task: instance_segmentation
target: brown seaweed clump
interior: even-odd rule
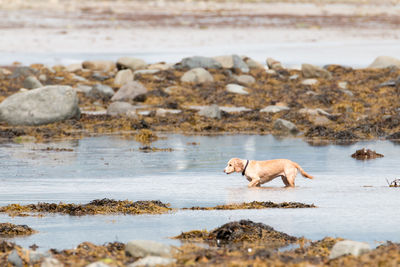
[[[365,148],[358,150],[350,156],[358,160],[363,160],[379,158],[384,157],[384,155],[382,154],[376,153],[375,151],[368,149]]]
[[[209,232],[205,231],[195,231],[187,232],[173,238],[188,241],[206,241],[211,244],[224,245],[245,243],[253,243],[262,242],[269,247],[274,248],[281,247],[298,241],[301,239],[275,230],[271,227],[262,223],[258,223],[248,220],[242,220],[238,221],[232,222],[223,225]]]
[[[9,206],[0,207],[0,212],[7,213],[11,216],[25,216],[29,213],[58,213],[75,216],[105,214],[129,214],[133,215],[142,214],[160,214],[170,212],[169,204],[165,204],[160,201],[137,201],[135,202],[127,200],[122,201],[104,198],[100,200],[98,199],[92,201],[87,204],[69,204],[61,203],[57,204],[53,203],[42,203],[25,205],[13,204],[7,205]]]
[[[139,148],[139,151],[146,153],[155,152],[171,152],[174,150],[171,148],[160,148],[148,146],[144,146]]]
[[[0,237],[8,238],[18,236],[25,236],[33,234],[37,232],[28,226],[26,225],[17,225],[9,223],[0,223]]]
[[[296,202],[291,202],[275,203],[270,201],[264,202],[257,201],[253,201],[253,202],[246,203],[232,204],[222,205],[218,205],[214,207],[196,207],[186,208],[184,209],[195,210],[228,210],[249,209],[257,209],[278,208],[313,208],[317,207],[313,204],[307,204]]]

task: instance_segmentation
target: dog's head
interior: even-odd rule
[[[238,158],[233,158],[229,160],[225,169],[224,168],[224,172],[227,174],[230,174],[234,172],[242,172],[244,168],[244,166],[242,160]]]

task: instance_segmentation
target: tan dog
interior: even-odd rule
[[[230,174],[234,172],[242,172],[242,175],[246,176],[246,177],[249,182],[248,187],[260,186],[260,185],[270,181],[277,177],[281,177],[283,182],[286,187],[295,187],[295,179],[297,175],[298,169],[303,176],[312,179],[313,177],[305,172],[298,164],[294,162],[287,159],[279,159],[262,161],[248,160],[244,160],[237,158],[233,158],[229,160],[229,161],[224,171],[226,174]]]

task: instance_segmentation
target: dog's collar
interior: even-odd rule
[[[242,175],[243,177],[245,174],[245,172],[249,163],[249,160],[247,160],[246,164],[243,170]]]

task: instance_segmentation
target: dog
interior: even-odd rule
[[[242,172],[242,175],[246,177],[249,182],[248,187],[258,187],[262,184],[266,183],[280,176],[286,187],[295,187],[295,179],[297,175],[298,169],[303,176],[310,179],[313,179],[313,177],[307,173],[295,162],[291,161],[287,159],[278,159],[262,161],[249,160],[245,160],[237,158],[233,158],[228,161],[227,167],[224,169],[224,173],[229,174],[236,172]]]

